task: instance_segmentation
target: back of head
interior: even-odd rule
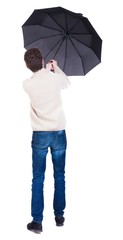
[[[36,72],[40,70],[42,68],[42,64],[43,58],[41,53],[39,49],[37,48],[30,48],[32,49],[28,49],[25,53],[24,56],[24,60],[26,64],[26,65],[32,72]]]

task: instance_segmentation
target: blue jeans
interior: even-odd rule
[[[35,131],[33,132],[32,141],[32,168],[33,170],[32,189],[31,214],[34,222],[41,223],[43,219],[44,202],[44,198],[43,191],[45,174],[46,164],[46,157],[48,152],[48,148],[50,148],[52,157],[52,160],[54,172],[54,198],[53,202],[54,214],[56,216],[63,216],[66,203],[65,196],[65,162],[66,150],[67,142],[65,129],[60,131]]]

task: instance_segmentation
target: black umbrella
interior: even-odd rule
[[[87,18],[86,18],[81,14],[75,13],[65,9],[61,7],[56,7],[54,8],[49,8],[45,9],[35,10],[23,25],[22,27],[24,40],[24,47],[27,49],[35,47],[40,49],[46,64],[50,59],[55,59],[60,67],[68,76],[77,75],[84,75],[92,69],[101,62],[101,51],[102,41],[101,39]]]

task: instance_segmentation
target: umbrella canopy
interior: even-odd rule
[[[88,19],[81,14],[72,12],[61,7],[54,7],[56,8],[51,8],[35,10],[27,20],[22,26],[23,35],[24,41],[24,46],[26,49],[33,48],[39,48],[43,56],[46,63],[52,59],[55,59],[58,63],[59,67],[64,71],[66,75],[70,76],[79,75],[84,75],[92,69],[101,62],[101,51],[102,41],[101,39],[91,24]]]

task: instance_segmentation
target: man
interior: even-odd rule
[[[31,123],[33,131],[32,140],[32,163],[33,169],[32,190],[31,213],[33,220],[27,225],[27,229],[39,233],[42,231],[42,227],[44,204],[43,187],[45,174],[46,164],[46,156],[48,152],[48,148],[50,148],[51,153],[54,172],[54,196],[53,205],[56,224],[58,226],[63,226],[65,218],[64,217],[64,211],[66,203],[65,196],[65,164],[66,148],[67,144],[65,128],[66,125],[64,113],[62,106],[61,97],[61,89],[66,88],[70,85],[70,83],[67,77],[56,64],[58,63],[54,60],[50,61],[44,69],[44,61],[42,57],[41,52],[36,48],[32,48],[25,52],[24,58],[26,65],[33,73],[32,77],[30,79],[26,79],[23,83],[24,90],[26,91],[30,99],[31,110],[30,114],[31,118]]]

